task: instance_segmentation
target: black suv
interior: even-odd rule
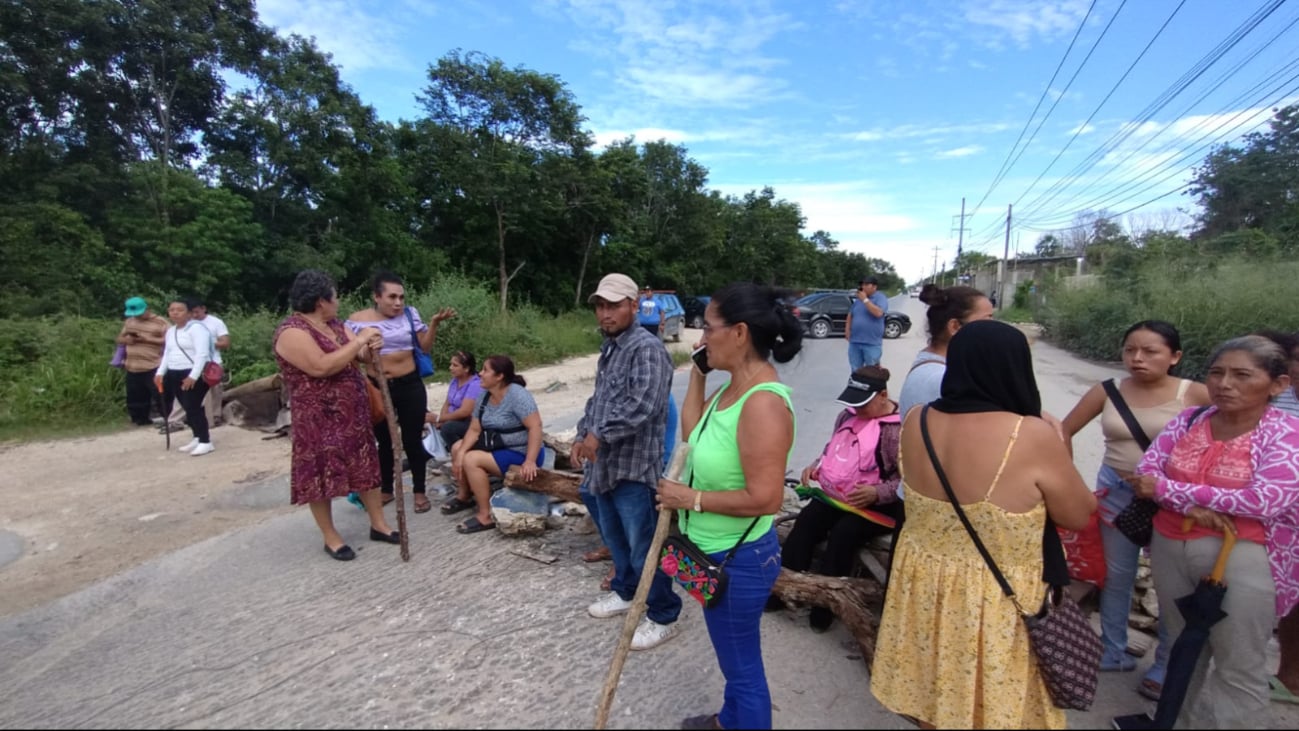
[[[851,305],[853,293],[845,292],[815,292],[793,302],[792,311],[802,324],[805,332],[814,338],[824,338],[845,333],[846,322]],[[885,316],[884,337],[888,339],[896,339],[910,330],[911,322],[910,317],[900,312],[888,311]]]
[[[681,296],[680,300],[684,310],[684,318],[685,326],[694,329],[702,329],[704,325],[704,314],[707,306],[711,299],[710,296]]]

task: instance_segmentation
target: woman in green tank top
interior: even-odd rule
[[[705,374],[694,367],[681,412],[682,431],[692,447],[687,468],[688,483],[660,480],[658,495],[660,509],[678,509],[682,532],[718,563],[731,555],[725,566],[729,582],[718,603],[703,613],[726,685],[721,712],[687,718],[681,728],[707,729],[720,728],[770,729],[771,703],[760,647],[760,623],[766,601],[781,569],[780,548],[771,520],[782,504],[786,468],[794,440],[795,426],[789,387],[781,383],[772,361],[789,362],[801,349],[802,327],[783,303],[780,290],[748,283],[733,283],[716,292],[706,310],[703,341],[709,368],[730,373],[730,382],[705,399]]]

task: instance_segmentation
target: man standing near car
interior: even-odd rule
[[[855,371],[863,366],[878,365],[882,357],[882,348],[886,313],[888,309],[888,297],[878,290],[878,279],[872,275],[861,278],[850,309],[845,326],[845,337],[848,341],[848,354],[851,370]]]
[[[640,325],[653,335],[661,340],[664,327],[663,309],[655,299],[651,288],[647,286],[642,289],[638,304],[638,321]]]
[[[574,464],[585,467],[585,486],[596,506],[593,514],[603,540],[610,550],[615,570],[610,592],[587,608],[590,616],[607,619],[629,611],[657,523],[656,488],[664,466],[664,438],[674,364],[662,343],[637,324],[637,287],[626,274],[605,275],[588,301],[592,304],[604,339],[598,361],[594,392],[586,404],[571,451]],[[674,636],[682,602],[672,588],[672,579],[656,569],[648,592],[647,615],[636,629],[630,648],[634,650],[648,650]]]

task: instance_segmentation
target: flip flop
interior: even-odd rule
[[[470,534],[495,529],[496,527],[495,523],[483,524],[474,516],[472,516],[461,524],[456,527],[457,532],[463,534]]]
[[[1286,685],[1275,676],[1269,677],[1270,697],[1272,701],[1291,704],[1299,704],[1299,696],[1290,691]]]
[[[416,494],[413,503],[413,509],[415,513],[424,513],[430,511],[432,508],[432,504],[425,494]]]

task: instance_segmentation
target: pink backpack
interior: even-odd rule
[[[859,484],[877,484],[880,480],[880,468],[877,451],[880,441],[881,425],[885,423],[900,423],[900,414],[894,414],[874,419],[863,420],[849,413],[836,427],[820,459],[818,482],[827,493],[838,498],[844,498]]]

